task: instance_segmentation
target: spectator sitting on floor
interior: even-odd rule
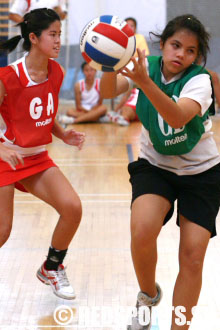
[[[131,123],[129,122],[137,121],[139,120],[137,115],[136,112],[136,106],[139,90],[136,88],[134,88],[127,91],[122,97],[120,101],[116,106],[114,110],[115,111],[110,111],[109,114],[111,121],[116,123],[122,126],[127,126]]]
[[[88,63],[84,62],[81,66],[85,78],[76,82],[74,87],[75,95],[75,108],[71,108],[67,111],[66,115],[58,115],[58,121],[62,124],[73,124],[89,122],[97,122],[95,121],[104,122],[110,122],[110,118],[106,115],[107,111],[107,106],[102,103],[103,101],[100,96],[99,87],[100,83],[100,79],[96,77],[96,70],[91,67]]]
[[[219,78],[218,73],[207,68],[206,68],[211,76],[212,80],[212,84],[214,89],[214,94],[216,106],[215,105],[216,110],[216,114],[220,115],[220,82]],[[204,65],[203,64],[201,57],[198,61],[199,66],[200,65]]]
[[[219,77],[217,72],[216,74],[216,72],[209,69],[207,69],[209,72],[212,78],[213,88],[214,88],[215,100],[217,104],[216,107],[216,114],[220,115],[220,82]]]

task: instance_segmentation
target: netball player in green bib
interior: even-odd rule
[[[185,330],[189,328],[193,314],[192,309],[197,304],[201,288],[203,263],[209,239],[216,235],[215,221],[219,209],[220,191],[220,160],[219,153],[212,135],[210,114],[214,112],[213,94],[210,76],[205,68],[196,64],[198,59],[202,57],[205,64],[209,47],[209,35],[199,20],[191,15],[184,15],[175,18],[168,23],[163,32],[159,37],[162,56],[146,56],[138,49],[138,59],[132,58],[133,68],[126,67],[118,73],[104,73],[101,82],[101,93],[103,98],[111,98],[127,91],[132,83],[138,86],[140,90],[137,105],[137,113],[143,125],[142,129],[139,159],[128,166],[132,188],[131,229],[131,249],[134,267],[140,288],[137,298],[137,307],[148,306],[151,313],[151,307],[159,303],[161,296],[160,286],[156,283],[157,239],[162,227],[172,216],[175,201],[177,201],[177,222],[180,227],[179,271],[174,288],[173,297],[173,307],[182,306],[186,320],[185,324],[178,324],[174,309],[172,319],[171,330]],[[127,329],[151,329],[150,320],[148,325],[140,325],[138,316],[133,318],[132,323]]]

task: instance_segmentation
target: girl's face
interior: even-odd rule
[[[135,24],[133,20],[128,20],[126,21],[129,26],[130,26],[134,33],[136,33],[136,28]]]
[[[163,45],[162,41],[160,45],[163,53],[163,66],[162,71],[166,80],[171,80],[174,76],[188,68],[195,61],[198,56],[199,48],[198,40],[196,34],[187,29],[183,29],[178,31],[166,40]]]
[[[85,76],[85,79],[89,81],[93,81],[94,79],[96,74],[96,70],[94,69],[90,66],[88,65],[90,64],[86,64],[84,67],[83,72]]]
[[[60,21],[55,21],[50,25],[48,29],[42,31],[41,35],[37,39],[35,44],[41,52],[49,58],[57,58],[59,55],[61,43],[60,37],[61,35],[61,25]]]

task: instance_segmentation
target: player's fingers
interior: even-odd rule
[[[16,153],[17,154],[12,155],[11,159],[13,163],[14,166],[18,165],[19,163],[23,165],[24,163],[24,161],[21,155]]]
[[[140,48],[137,48],[137,50],[138,58],[141,59],[144,57],[145,57],[145,50],[140,50]]]
[[[12,169],[15,170],[16,170],[16,168],[12,161],[10,160],[8,161],[7,162]]]
[[[131,61],[132,61],[134,66],[133,71],[136,67],[137,69],[138,63],[137,58],[133,57],[132,56]]]
[[[79,144],[78,145],[78,149],[81,150],[83,146],[83,142]]]
[[[20,164],[24,165],[24,160],[22,156],[20,155],[17,156],[17,157]]]

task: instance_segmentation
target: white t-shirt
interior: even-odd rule
[[[86,88],[86,84],[84,79],[80,80],[79,83],[81,95],[81,103],[82,107],[88,111],[90,111],[93,107],[97,105],[100,98],[100,78],[95,78],[94,81],[93,85],[88,91]]]
[[[178,175],[191,175],[200,173],[207,170],[220,162],[220,156],[215,142],[213,137],[213,133],[211,132],[212,122],[209,117],[204,124],[205,131],[200,140],[196,145],[191,152],[181,155],[170,156],[158,153],[154,148],[150,139],[148,130],[146,130],[143,126],[140,139],[140,150],[139,157],[147,159],[151,164],[175,173]],[[184,86],[180,94],[179,98],[189,98],[194,100],[201,105],[201,116],[205,113],[213,101],[211,96],[212,92],[210,80],[210,76],[207,74],[201,74],[190,79]],[[161,81],[165,84],[167,84],[178,79],[183,73],[179,74],[171,80],[168,83],[161,72]],[[146,60],[146,64],[148,68],[148,63]]]
[[[17,14],[23,17],[25,14],[25,13],[35,9],[42,8],[49,8],[53,9],[55,7],[60,6],[62,10],[63,11],[67,11],[65,0],[31,0],[30,2],[30,6],[28,9],[28,1],[26,0],[15,0],[9,11],[12,13]]]

